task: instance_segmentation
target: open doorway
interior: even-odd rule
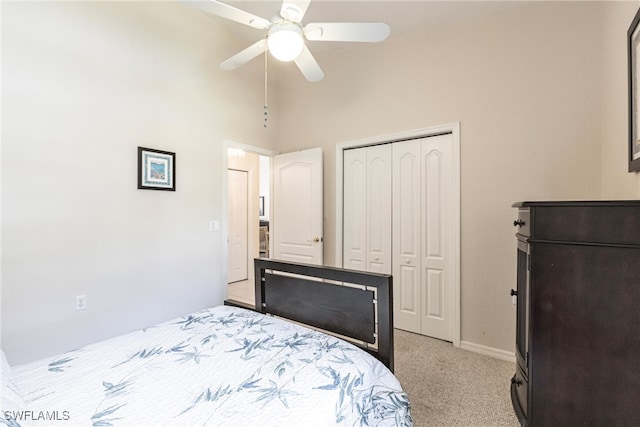
[[[266,258],[269,254],[269,217],[270,195],[270,157],[250,152],[240,148],[229,147],[227,151],[228,253],[228,287],[227,298],[251,305],[254,305],[254,282],[253,259],[261,256]]]
[[[225,226],[227,237],[223,251],[227,256],[229,270],[239,265],[247,268],[246,278],[228,274],[227,298],[251,306],[255,305],[255,292],[253,259],[259,256],[321,265],[323,253],[323,194],[322,149],[316,148],[281,154],[268,150],[228,141],[225,145],[224,160],[226,166],[223,171],[227,185],[224,191],[227,208]],[[231,210],[234,205],[234,187],[229,176],[230,171],[246,171],[246,191],[246,221],[241,221],[239,226],[230,223],[245,215],[235,213]],[[230,259],[232,255],[230,245],[234,239],[232,229],[246,230],[247,249],[242,246],[236,252],[242,254],[241,258]],[[245,185],[237,185],[238,189]]]

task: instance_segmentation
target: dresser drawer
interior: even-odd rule
[[[616,205],[612,203],[608,205],[603,203],[583,206],[549,206],[541,209],[536,206],[532,207],[532,225],[533,237],[537,240],[542,240],[572,242],[580,242],[600,244],[640,244],[640,210],[636,207],[623,204]]]
[[[518,218],[514,221],[513,225],[517,228],[516,232],[521,235],[528,237],[531,235],[530,218],[530,209],[518,209]]]

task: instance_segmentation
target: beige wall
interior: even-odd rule
[[[325,261],[334,263],[335,203],[335,143],[460,121],[461,129],[461,270],[462,340],[507,351],[513,351],[515,310],[508,292],[515,284],[515,249],[512,202],[523,200],[595,199],[603,197],[603,188],[617,185],[602,178],[603,163],[612,161],[601,153],[619,151],[626,143],[625,122],[617,117],[626,107],[609,100],[609,73],[619,78],[625,63],[616,58],[615,65],[603,65],[613,43],[625,43],[618,37],[631,21],[628,4],[609,4],[594,2],[541,2],[507,11],[498,16],[433,29],[378,45],[360,45],[317,56],[327,76],[317,84],[306,83],[292,72],[280,96],[283,126],[279,127],[279,147],[281,152],[322,145],[325,155]],[[617,179],[625,183],[624,197],[637,197],[637,180],[615,170]],[[606,140],[611,147],[603,149],[604,133],[607,129],[617,135]],[[603,116],[612,121],[603,127]],[[617,159],[619,168],[627,167]],[[604,10],[613,10],[603,18]]]
[[[12,364],[35,359],[221,303],[226,294],[226,203],[223,199],[225,177],[223,139],[269,148],[273,141],[273,130],[262,128],[263,80],[251,78],[260,74],[260,63],[250,64],[234,73],[219,71],[218,60],[239,50],[244,44],[199,11],[178,2],[4,2],[2,8],[2,344]],[[137,190],[137,145],[177,152],[176,192]],[[87,310],[75,312],[75,295],[87,296]],[[222,220],[221,232],[209,232],[209,221]]]

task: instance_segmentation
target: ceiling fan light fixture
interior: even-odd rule
[[[272,26],[269,31],[267,39],[267,46],[272,55],[277,59],[284,62],[288,62],[296,59],[302,52],[304,45],[302,30],[296,23],[284,22]]]

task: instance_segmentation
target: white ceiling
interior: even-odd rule
[[[529,1],[459,1],[411,0],[407,1],[393,0],[384,1],[376,0],[312,0],[303,20],[303,25],[312,22],[385,22],[391,26],[390,39],[427,28],[456,21],[492,15],[511,8],[525,6]],[[281,0],[223,0],[223,2],[269,20],[280,13]],[[210,15],[212,19],[220,23],[247,41],[247,46],[264,36],[265,32],[222,18]],[[339,47],[343,43],[329,42],[314,42],[314,51],[325,50]]]

